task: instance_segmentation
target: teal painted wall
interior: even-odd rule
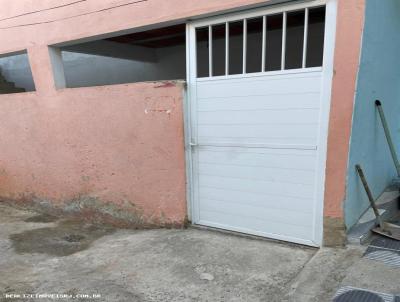
[[[377,98],[381,100],[399,155],[400,148],[400,0],[367,0],[364,31],[357,87],[355,99],[347,178],[346,199],[344,203],[345,221],[347,228],[353,226],[369,206],[368,200],[354,167],[359,162],[362,166],[375,197],[379,196],[396,175],[394,166],[374,102]]]

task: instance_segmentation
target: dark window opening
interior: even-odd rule
[[[0,94],[6,94],[24,92],[35,91],[35,87],[30,66],[28,56],[26,52],[17,54],[1,56],[0,59]]]
[[[257,18],[247,20],[247,49],[249,53],[246,57],[246,72],[249,73],[260,72],[262,71],[261,67],[262,63],[262,46],[263,24],[263,17]]]
[[[229,23],[229,75],[239,74],[243,74],[243,21]]]
[[[197,77],[203,77],[243,74],[296,69],[304,69],[310,67],[321,67],[323,63],[325,20],[325,6],[319,7],[307,8],[276,14],[254,17],[232,21],[227,23],[196,28],[197,58]]]
[[[185,24],[178,25],[140,32],[84,43],[66,46],[60,48],[62,55],[63,64],[66,83],[66,87],[83,87],[149,81],[186,79],[186,57]]]
[[[216,25],[212,26],[212,76],[218,76],[225,75],[225,56],[226,42],[225,38],[226,34],[226,29],[225,24]]]
[[[266,63],[265,70],[268,71],[281,70],[282,54],[282,38],[283,18],[283,14],[279,14],[277,15],[273,15],[267,16],[266,43]]]
[[[318,7],[320,8],[309,9],[308,39],[307,46],[306,67],[318,67],[323,65],[323,55],[324,43],[325,21],[325,7]]]
[[[209,75],[209,28],[207,27],[203,27],[205,28],[200,28],[196,29],[196,41],[197,49],[196,47],[197,59],[197,75],[199,78],[202,77],[208,77]]]
[[[305,11],[304,10],[300,11],[291,12],[287,13],[286,45],[285,64],[285,69],[291,69],[302,68],[303,57],[304,37]]]

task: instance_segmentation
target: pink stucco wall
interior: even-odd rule
[[[182,109],[183,83],[161,83],[157,82],[62,90],[52,94],[42,95],[34,93],[2,95],[0,99],[0,198],[29,204],[32,199],[38,203],[49,201],[53,202],[56,208],[64,208],[70,203],[87,211],[89,216],[93,212],[119,216],[122,211],[130,213],[134,222],[174,225],[183,223],[186,213],[184,151]],[[114,203],[116,207],[110,207],[110,203]]]

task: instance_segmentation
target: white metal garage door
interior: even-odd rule
[[[330,75],[327,71],[327,40],[331,35],[324,24],[330,23],[328,7],[321,1],[314,1],[308,4],[300,4],[254,11],[196,22],[188,26],[189,62],[190,128],[191,162],[192,222],[197,224],[317,246],[321,245],[322,231],[322,204],[327,118],[329,103],[328,92]]]

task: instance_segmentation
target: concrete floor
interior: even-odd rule
[[[52,217],[12,208],[0,203],[0,301],[66,301],[71,299],[31,298],[9,298],[24,294],[61,294],[67,297],[78,295],[94,295],[95,299],[78,298],[73,301],[266,301],[270,302],[279,301],[330,301],[340,286],[351,286],[395,294],[400,292],[400,269],[390,268],[383,264],[362,258],[363,248],[353,247],[342,249],[323,249],[319,250],[275,242],[245,238],[211,231],[193,229],[181,230],[119,230],[82,224],[78,222],[58,220]]]

